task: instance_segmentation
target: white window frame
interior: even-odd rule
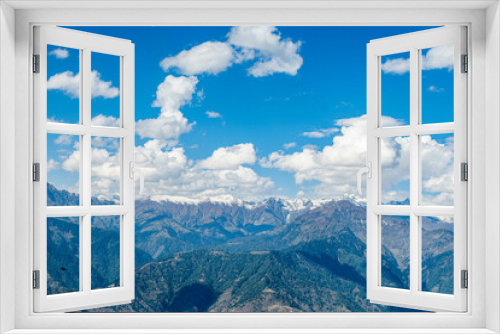
[[[39,272],[38,289],[34,289],[34,312],[71,311],[128,303],[134,298],[135,280],[135,236],[135,195],[133,172],[135,140],[134,91],[134,45],[131,41],[57,27],[34,26],[34,52],[39,58],[39,72],[33,75],[34,85],[34,162],[39,164],[39,181],[33,183],[34,201],[34,269]],[[47,121],[47,45],[76,49],[80,55],[80,95],[79,102],[80,120],[78,124],[55,123]],[[47,219],[54,217],[79,217],[79,291],[75,292],[47,295]],[[79,137],[80,150],[79,169],[79,206],[47,206],[47,134],[65,134]],[[92,51],[119,57],[120,65],[120,127],[95,126],[91,124],[91,59]],[[120,276],[120,286],[106,289],[91,289],[91,232],[92,218],[99,216],[120,216],[120,250],[119,260]],[[91,191],[91,140],[93,136],[116,138],[120,141],[120,203],[115,205],[97,206],[91,204]]]
[[[463,312],[467,309],[466,300],[468,291],[461,287],[461,270],[467,270],[467,182],[461,180],[461,163],[467,163],[467,73],[462,73],[461,69],[462,55],[467,55],[466,26],[450,26],[373,40],[367,45],[367,164],[371,170],[371,176],[367,180],[367,298],[373,303],[414,308],[424,310],[441,310]],[[423,216],[448,216],[454,218],[453,294],[442,294],[422,291],[422,229],[421,220]],[[453,122],[446,123],[422,124],[422,77],[421,50],[444,45],[453,45],[454,118]],[[422,178],[421,135],[454,133],[454,206],[422,205]],[[381,93],[382,87],[381,72],[381,60],[383,56],[398,54],[405,52],[409,53],[409,68],[410,92],[409,125],[388,127],[382,127]],[[382,215],[409,216],[410,280],[409,290],[382,286]],[[406,136],[410,139],[410,166],[409,170],[410,190],[410,205],[386,205],[382,204],[381,139],[399,137]]]
[[[84,327],[98,334],[100,329],[126,329],[142,327],[138,332],[144,333],[146,328],[166,329],[162,332],[175,332],[175,328],[191,328],[195,332],[211,329],[220,332],[238,332],[237,329],[254,328],[256,332],[282,332],[285,327],[291,332],[339,332],[343,328],[350,328],[349,333],[409,333],[411,328],[420,328],[422,333],[462,332],[467,333],[492,333],[487,328],[496,332],[500,330],[498,315],[500,311],[499,280],[500,264],[498,260],[500,238],[497,224],[500,213],[498,206],[500,178],[498,172],[500,136],[498,136],[500,75],[498,50],[500,50],[500,14],[497,3],[468,1],[460,2],[435,1],[418,3],[409,1],[388,4],[383,1],[371,1],[369,10],[363,2],[315,2],[299,1],[292,3],[281,2],[222,4],[215,1],[201,3],[196,9],[192,4],[145,2],[131,5],[144,10],[116,8],[112,6],[130,6],[130,2],[79,2],[75,4],[38,1],[34,2],[9,1],[0,5],[2,10],[0,38],[9,36],[4,26],[15,31],[15,87],[9,87],[7,79],[2,78],[1,93],[15,93],[15,99],[2,96],[1,115],[11,126],[15,126],[15,148],[9,150],[4,140],[0,152],[2,158],[15,158],[15,230],[2,222],[2,231],[10,233],[1,235],[2,299],[0,311],[7,329],[17,328],[16,333],[35,333],[37,329],[62,329],[65,334]],[[32,253],[32,203],[28,199],[32,193],[30,180],[32,116],[30,60],[33,24],[56,24],[61,25],[211,25],[265,24],[282,25],[423,25],[464,24],[469,27],[469,54],[471,58],[470,67],[468,104],[470,109],[468,127],[471,138],[468,144],[470,153],[469,216],[468,264],[470,271],[470,287],[468,291],[468,313],[402,314],[207,314],[200,315],[184,314],[34,314],[31,285]],[[1,181],[8,181],[7,171],[12,170],[12,165],[1,159],[0,170]],[[7,38],[1,38],[2,52],[14,53],[13,43]],[[3,56],[0,60],[2,69],[14,64],[9,57]],[[0,207],[4,210],[9,203],[4,196],[0,201]],[[6,284],[15,280],[15,291],[11,292]],[[19,8],[15,13],[15,24],[12,19],[13,11],[8,4]],[[15,119],[11,117],[12,109],[7,112],[5,106],[15,108]],[[16,307],[12,312],[5,307],[9,302]],[[492,172],[487,184],[485,172]],[[70,7],[57,11],[57,6]],[[114,10],[102,10],[103,6]],[[484,149],[490,149],[488,157]]]

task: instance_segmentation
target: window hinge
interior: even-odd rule
[[[39,182],[40,180],[40,163],[34,163],[33,166],[33,171],[32,169],[33,175],[33,181],[35,182]]]
[[[461,57],[461,73],[468,73],[468,55],[462,54]]]
[[[461,181],[468,181],[468,164],[466,163],[461,163]]]
[[[34,270],[33,273],[32,280],[33,278],[33,283],[32,285],[33,289],[40,289],[40,271],[38,270]]]
[[[461,273],[461,288],[463,289],[467,289],[468,287],[468,271],[466,270],[462,270]]]
[[[33,73],[39,73],[40,71],[40,55],[38,54],[34,54],[33,57]]]

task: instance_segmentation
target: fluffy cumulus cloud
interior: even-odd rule
[[[356,187],[356,175],[358,170],[366,165],[366,115],[361,117],[339,120],[335,123],[340,129],[339,134],[333,138],[332,145],[327,145],[320,149],[309,147],[305,147],[300,151],[289,154],[282,151],[273,152],[260,160],[261,167],[274,168],[292,173],[297,184],[309,189],[310,197],[335,198],[342,197],[346,192],[354,195]],[[452,151],[451,144],[441,144],[428,136],[422,136],[422,161],[423,159],[425,197],[437,204],[449,203],[449,198],[452,192],[448,181],[452,170]],[[408,194],[403,191],[396,191],[395,198],[391,198],[389,193],[395,186],[408,179],[409,175],[409,139],[404,137],[396,137],[382,141],[382,171],[383,192],[387,193],[386,199],[404,200]],[[398,121],[389,117],[383,117],[382,122],[383,126],[395,126],[400,125]],[[306,181],[314,181],[314,186],[308,187]]]
[[[172,139],[176,140],[182,134],[190,131],[195,123],[189,123],[180,110],[181,107],[191,102],[194,93],[199,79],[193,76],[188,77],[184,76],[176,77],[169,74],[162,83],[158,86],[156,94],[156,99],[153,103],[153,107],[158,107],[162,109],[158,118],[152,119],[139,120],[136,124],[136,133],[142,138],[167,139]]]
[[[112,116],[107,116],[100,114],[91,119],[91,125],[96,126],[121,127],[120,126],[120,119],[116,118]]]
[[[206,198],[228,194],[243,199],[255,199],[264,197],[274,193],[275,189],[274,184],[270,178],[260,176],[252,169],[242,165],[256,162],[255,151],[252,144],[242,144],[215,150],[211,157],[196,163],[187,158],[183,148],[177,147],[171,148],[163,141],[154,139],[147,142],[143,145],[136,147],[136,165],[145,172],[146,187],[145,192],[146,196],[157,196],[156,198],[163,196],[182,196],[192,198]],[[227,158],[227,161],[214,161],[215,156]]]
[[[314,131],[308,132],[304,132],[301,134],[305,137],[312,138],[321,138],[328,137],[335,133],[339,131],[338,128],[325,128],[327,129],[322,129]]]
[[[250,142],[245,144],[241,144],[228,147],[222,147],[215,150],[211,156],[206,159],[199,161],[197,165],[200,168],[218,170],[228,169],[233,170],[237,169],[240,165],[247,164],[253,164],[257,161],[255,148]]]
[[[217,74],[225,70],[232,65],[234,59],[233,48],[228,43],[208,41],[192,48],[181,52],[175,56],[164,58],[159,65],[166,71],[172,68],[177,68],[180,73],[184,75],[198,75],[204,73],[213,74]]]
[[[289,39],[283,38],[276,27],[264,26],[243,26],[232,28],[227,37],[227,41],[208,41],[181,52],[174,56],[164,58],[160,63],[163,70],[168,71],[174,68],[182,75],[219,74],[235,64],[254,61],[247,73],[255,77],[269,76],[275,73],[283,73],[295,76],[303,64],[303,60],[299,53],[301,45],[300,41],[295,42]]]
[[[283,148],[288,150],[289,149],[296,147],[296,143],[294,142],[289,142],[291,143],[287,143],[283,144]]]
[[[92,139],[91,159],[92,163],[91,170],[91,183],[92,195],[101,199],[115,201],[119,201],[120,183],[120,165],[119,144],[119,139],[115,138],[103,138],[97,137]],[[80,163],[80,151],[77,144],[75,150],[70,154],[64,158],[61,165],[63,170],[70,172],[78,172]]]
[[[343,195],[347,186],[352,190],[355,186],[355,177],[357,170],[365,165],[366,157],[366,116],[361,116],[363,117],[340,120],[335,123],[340,127],[340,135],[333,137],[333,144],[325,146],[321,149],[317,149],[312,147],[305,147],[300,151],[289,154],[281,151],[273,152],[267,157],[261,159],[260,163],[263,167],[270,168],[276,168],[280,170],[293,173],[297,184],[302,185],[306,181],[320,181],[319,185],[315,186],[314,192],[316,197],[322,197],[329,198]]]
[[[439,142],[435,140],[430,136],[421,136],[422,147],[421,151],[422,161],[422,174],[423,180],[422,184],[423,192],[423,203],[429,205],[453,205],[454,183],[453,163],[454,161],[454,146],[453,137],[449,137],[443,142]]]
[[[228,41],[239,50],[245,60],[256,58],[258,59],[248,71],[250,75],[257,77],[267,76],[276,73],[285,73],[291,75],[296,75],[303,63],[303,60],[299,53],[301,42],[294,42],[289,39],[283,39],[275,26],[241,26],[232,28],[228,36]]]
[[[220,113],[212,111],[208,111],[204,114],[206,114],[208,118],[213,118],[211,119],[218,118],[222,119],[222,115]]]
[[[58,90],[66,94],[71,98],[80,98],[80,73],[75,74],[71,71],[66,71],[54,75],[50,77],[47,83],[47,90]],[[114,98],[119,95],[119,90],[117,87],[113,87],[111,81],[103,81],[101,78],[101,74],[95,70],[91,72],[91,97],[94,98],[101,97],[107,99]]]
[[[79,98],[80,94],[80,82],[79,73],[75,74],[71,71],[67,71],[60,73],[56,74],[50,77],[47,83],[47,90],[58,90],[63,92],[68,95],[72,98]]]
[[[454,65],[454,45],[445,45],[432,48],[422,57],[422,69],[424,70],[445,69],[452,70]],[[395,58],[393,59],[389,59],[381,65],[382,71],[387,74],[393,74],[400,75],[409,72],[410,68],[410,60],[407,58]]]
[[[69,145],[73,143],[72,136],[68,135],[59,135],[54,141],[55,144],[62,145]]]
[[[55,49],[50,52],[49,51],[49,55],[56,57],[58,59],[64,59],[69,57],[69,53],[67,49],[58,48],[56,49]]]
[[[385,73],[396,74],[400,75],[409,72],[410,68],[410,66],[409,59],[405,58],[398,58],[394,59],[389,59],[381,65],[381,70]]]
[[[53,159],[49,159],[49,161],[47,163],[47,171],[48,173],[54,170],[56,170],[60,168],[60,162],[56,161]]]
[[[454,45],[452,44],[431,48],[423,58],[422,61],[422,66],[423,70],[444,69],[452,70],[454,65]]]
[[[80,154],[80,150],[75,150],[63,161],[62,166],[63,169],[69,172],[74,172],[79,171]]]

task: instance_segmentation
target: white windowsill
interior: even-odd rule
[[[42,330],[12,330],[4,334],[234,334],[325,334],[487,334],[496,332],[485,329],[364,329],[320,329],[263,329],[255,330],[249,329],[233,329],[235,330],[221,329],[204,330],[194,329],[183,329],[171,330],[167,329],[149,330],[85,330],[81,329],[63,330],[55,330],[46,329]]]

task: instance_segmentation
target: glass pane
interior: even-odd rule
[[[120,181],[121,175],[120,138],[102,137],[92,137],[92,163],[91,167],[92,189],[92,205],[113,205],[120,204],[121,183]]]
[[[390,287],[405,289],[409,289],[410,253],[410,218],[407,216],[381,216],[381,231],[382,253],[382,261],[381,286]]]
[[[422,196],[421,205],[429,205],[454,206],[454,200],[454,134],[441,134],[439,135],[427,135],[421,136],[422,186]]]
[[[449,294],[453,294],[454,276],[454,222],[453,217],[422,217],[422,291]]]
[[[59,217],[57,218],[47,218],[47,294],[49,295],[79,291],[80,256],[79,252],[80,236],[80,217]]]
[[[454,122],[454,44],[442,46],[421,50],[421,109],[421,124],[449,122]]]
[[[410,55],[408,51],[403,53],[381,56],[381,113],[382,117],[381,122],[383,127],[402,125],[410,125],[410,82],[409,67]]]
[[[97,216],[92,218],[91,241],[92,244],[91,249],[91,289],[99,289],[120,286],[120,216]]]
[[[393,138],[380,138],[381,166],[381,204],[394,205],[410,205],[409,197],[410,187],[410,137],[395,137]]]
[[[47,134],[47,206],[72,206],[79,205],[80,153],[79,144],[80,146],[80,137],[75,135]]]
[[[91,124],[95,126],[105,126],[120,127],[120,57],[118,56],[92,52],[91,59],[92,68],[91,77],[91,94],[92,98],[91,105]]]
[[[52,122],[76,124],[80,122],[80,50],[76,49],[59,47],[60,46],[47,45],[47,121]]]

